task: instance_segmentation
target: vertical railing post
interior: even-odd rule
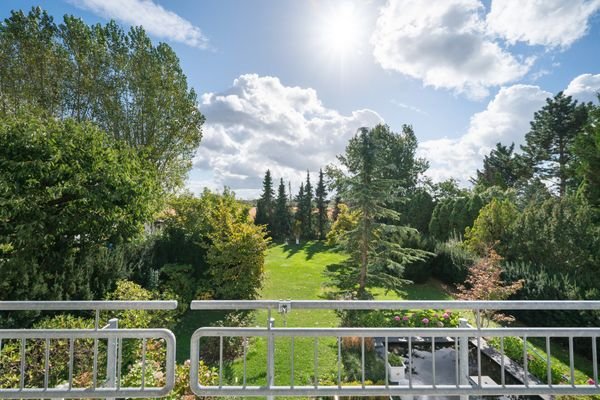
[[[267,386],[270,387],[274,385],[274,339],[272,334],[270,333],[267,338],[268,342],[267,379]],[[269,316],[268,323],[268,329],[271,330],[275,325],[275,319]],[[267,396],[267,400],[273,400],[275,396]]]
[[[116,384],[117,376],[117,344],[118,342],[116,338],[112,337],[107,340],[107,370],[106,386],[110,388],[115,388]],[[111,329],[118,329],[118,318],[113,318],[108,321],[106,328]],[[114,400],[114,398],[107,398],[107,400]]]
[[[460,386],[469,384],[469,373],[468,354],[468,350],[469,338],[465,336],[459,338],[459,354],[457,355],[459,358],[459,366]],[[459,328],[469,328],[468,320],[464,318],[459,318]],[[467,395],[460,395],[461,400],[468,400],[469,396]]]

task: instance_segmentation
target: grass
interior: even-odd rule
[[[268,249],[265,265],[265,280],[261,295],[262,299],[321,299],[326,297],[325,278],[323,274],[327,265],[344,260],[344,256],[331,250],[319,242],[310,242],[300,245],[275,245]],[[285,318],[274,312],[275,326],[300,327],[339,327],[339,318],[333,310],[292,310]],[[313,384],[314,366],[315,341],[307,338],[296,338],[294,345],[294,383],[298,385]],[[247,384],[266,384],[266,362],[267,346],[265,340],[255,339],[251,343],[247,356]],[[321,338],[316,345],[318,349],[318,375],[321,380],[331,380],[337,376],[337,346],[335,338]],[[276,351],[275,364],[276,384],[286,385],[290,383],[289,379],[291,370],[291,343],[289,339],[280,339],[275,342]],[[412,300],[433,299],[450,299],[437,281],[424,284],[407,286],[403,298]],[[231,366],[228,374],[228,381],[232,384],[240,383],[243,372],[243,363],[240,359]],[[390,300],[399,299],[397,295],[390,293],[385,294],[383,290],[375,290],[376,299]],[[267,311],[258,311],[256,315],[256,325],[265,326],[267,319]]]

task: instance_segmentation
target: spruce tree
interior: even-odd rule
[[[314,238],[313,227],[312,215],[313,205],[313,192],[312,185],[310,181],[310,173],[311,172],[307,171],[307,175],[306,182],[304,186],[304,195],[303,202],[301,207],[303,216],[303,237],[310,240]]]
[[[278,195],[275,203],[274,218],[274,230],[273,235],[278,239],[284,239],[290,236],[291,230],[291,218],[287,200],[288,200],[283,179],[281,179],[278,189]]]
[[[326,231],[328,220],[328,216],[327,211],[328,202],[326,198],[327,193],[324,181],[324,174],[321,168],[319,171],[319,179],[315,193],[316,199],[316,205],[318,212],[317,220],[318,238],[320,240],[324,240],[326,235]]]
[[[295,199],[296,203],[296,208],[294,216],[294,233],[297,238],[303,235],[304,229],[305,221],[303,209],[303,206],[305,202],[305,197],[304,184],[302,181],[298,193]]]
[[[266,225],[269,232],[272,233],[273,227],[274,205],[274,195],[273,184],[270,170],[267,170],[263,181],[263,191],[260,198],[257,202],[257,208],[256,212],[255,223],[261,225]]]
[[[575,139],[587,123],[588,115],[588,105],[579,103],[570,96],[566,96],[560,91],[554,98],[547,98],[545,106],[534,114],[534,119],[531,123],[531,130],[525,135],[526,145],[522,147],[526,158],[533,170],[535,176],[543,180],[555,181],[561,198],[566,192],[567,187],[576,184],[575,179],[576,158],[573,154],[573,150]]]

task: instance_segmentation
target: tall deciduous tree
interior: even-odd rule
[[[371,129],[361,128],[348,144],[344,155],[337,156],[342,167],[328,166],[328,174],[333,179],[335,189],[344,198],[352,212],[356,213],[357,222],[356,227],[342,235],[338,242],[338,247],[349,253],[349,258],[344,262],[329,267],[328,274],[333,284],[345,294],[360,298],[370,297],[369,289],[375,287],[383,287],[389,290],[399,291],[402,285],[406,282],[402,277],[404,266],[408,263],[425,258],[428,253],[415,249],[403,248],[395,238],[395,235],[405,233],[412,229],[381,221],[398,221],[399,214],[388,207],[389,202],[396,200],[397,194],[395,189],[397,182],[393,179],[389,179],[391,166],[388,162],[390,139],[396,138],[386,125],[379,125]]]
[[[566,96],[560,91],[556,96],[547,99],[545,106],[534,114],[534,119],[531,123],[531,130],[525,135],[526,145],[522,146],[526,159],[532,167],[535,175],[544,180],[551,180],[556,182],[560,196],[564,195],[569,187],[576,183],[574,179],[576,163],[573,154],[573,146],[576,137],[586,125],[588,117],[588,105],[579,103],[570,96]]]
[[[324,180],[324,174],[321,168],[319,171],[319,178],[317,186],[315,193],[315,200],[318,213],[317,218],[318,240],[325,240],[327,225],[329,220],[328,215],[328,201],[326,198],[327,192]]]
[[[57,25],[49,14],[37,7],[28,12],[14,11],[0,25],[0,114],[13,114],[25,109],[36,108],[57,118],[72,118],[79,122],[91,121],[115,138],[125,141],[151,162],[159,176],[163,187],[168,190],[182,184],[202,136],[201,129],[204,119],[197,106],[197,95],[189,87],[176,55],[168,45],[161,43],[154,46],[142,27],[133,27],[126,33],[113,20],[104,26],[98,24],[91,26],[72,16],[65,16],[62,24]]]

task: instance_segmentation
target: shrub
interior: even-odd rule
[[[455,238],[446,242],[437,244],[435,248],[435,256],[430,260],[432,275],[446,283],[453,285],[463,283],[467,277],[470,266],[477,260],[476,256],[464,248],[459,240]]]

